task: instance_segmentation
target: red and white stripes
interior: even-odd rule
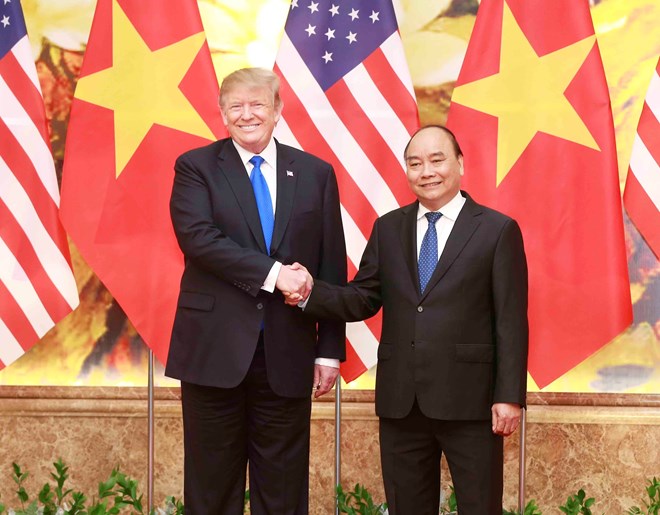
[[[55,169],[50,148],[43,100],[27,36],[24,36],[0,61],[0,369],[8,365],[18,358],[78,305],[78,294],[71,267],[67,240],[58,217],[59,195]]]
[[[631,156],[624,194],[624,205],[629,216],[655,254],[660,258],[660,59],[654,71],[640,118]]]
[[[377,217],[414,200],[408,187],[403,162],[403,149],[419,123],[415,98],[399,34],[395,32],[376,50],[327,90],[322,89],[285,32],[276,61],[275,70],[282,78],[283,119],[278,124],[276,135],[281,141],[303,149],[324,159],[333,165],[338,179],[349,265],[349,277],[353,276],[357,269],[374,221]],[[342,376],[350,382],[376,363],[378,339],[380,335],[379,316],[369,321],[348,324],[347,333],[349,344],[347,361],[342,367]]]

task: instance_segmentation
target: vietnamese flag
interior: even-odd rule
[[[183,263],[170,221],[169,200],[173,179],[173,167],[176,157],[188,149],[206,144],[224,134],[218,104],[218,88],[196,0],[99,0],[73,102],[68,130],[62,185],[61,216],[68,233],[86,261],[115,298],[146,343],[162,363],[166,360]]]
[[[447,126],[454,130],[465,154],[464,188],[478,201],[516,218],[522,228],[529,267],[530,375],[541,389],[612,340],[632,322],[632,316],[613,125],[608,90],[587,0],[482,0],[463,64],[452,98]]]

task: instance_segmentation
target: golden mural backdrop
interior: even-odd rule
[[[81,300],[80,307],[60,323],[25,355],[0,373],[0,385],[147,385],[148,350],[119,307],[72,246],[72,257]],[[634,313],[634,325],[605,347],[547,387],[543,391],[660,393],[660,263],[643,241],[633,226],[626,220],[626,238]],[[591,10],[609,87],[616,131],[620,183],[623,188],[637,123],[651,75],[660,54],[660,4],[655,0],[591,0]],[[453,89],[474,23],[479,1],[473,0],[393,0],[418,102],[422,124],[444,123]],[[60,180],[69,110],[96,3],[92,0],[22,0],[23,8],[51,125],[51,140]],[[272,67],[289,5],[288,0],[198,0],[218,80],[235,69],[247,66]],[[374,387],[375,373],[371,370],[350,384],[348,388],[369,389]],[[179,382],[163,377],[161,365],[157,363],[155,385],[170,386]],[[538,390],[530,378],[529,391]]]

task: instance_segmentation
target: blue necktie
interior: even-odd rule
[[[440,218],[442,214],[438,212],[428,212],[425,215],[428,220],[428,228],[423,238],[420,250],[418,264],[420,287],[420,292],[424,292],[425,288],[429,281],[434,271],[438,261],[438,245],[437,234],[435,224]]]
[[[272,202],[269,189],[260,167],[264,160],[261,156],[255,155],[249,161],[253,166],[250,176],[259,213],[263,233],[267,251],[270,255],[270,249],[272,238],[274,223],[274,216]]]

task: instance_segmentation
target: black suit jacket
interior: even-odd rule
[[[376,412],[380,417],[401,418],[408,414],[416,397],[422,412],[428,417],[447,420],[490,420],[493,402],[525,403],[528,334],[527,311],[527,269],[522,237],[517,223],[509,217],[480,205],[463,192],[467,200],[456,221],[434,273],[425,291],[419,292],[416,250],[416,232],[417,202],[388,213],[376,221],[355,279],[343,288],[317,281],[305,309],[311,316],[335,318],[350,321],[369,318],[383,305],[382,334],[379,347],[376,387]]]
[[[275,223],[270,256],[266,252],[258,211],[249,177],[231,140],[227,139],[185,153],[176,160],[175,177],[170,206],[173,225],[185,262],[165,375],[191,383],[227,388],[237,386],[245,376],[251,362],[262,325],[269,384],[277,394],[288,397],[310,396],[313,379],[313,365],[316,357],[345,359],[345,323],[334,321],[317,321],[286,305],[280,292],[269,293],[260,289],[275,260],[288,264],[298,261],[304,263],[314,275],[332,283],[346,284],[346,257],[336,178],[329,164],[311,155],[277,142],[277,195]]]

